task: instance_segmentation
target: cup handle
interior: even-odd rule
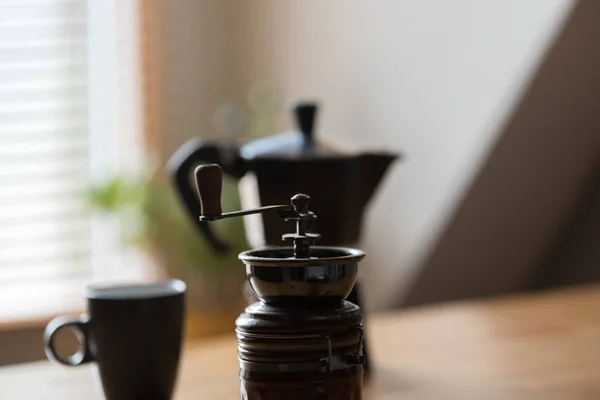
[[[85,316],[77,317],[70,317],[63,316],[53,319],[47,326],[44,335],[44,341],[45,351],[48,358],[64,365],[71,366],[78,366],[93,361],[94,358],[90,350],[88,334],[89,321],[89,317]],[[79,350],[74,354],[66,358],[64,358],[57,353],[54,339],[57,332],[64,327],[69,327],[74,330],[81,344]]]

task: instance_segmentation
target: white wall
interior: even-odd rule
[[[230,4],[221,0],[171,0],[167,2],[158,0],[153,7],[161,26],[149,26],[159,32],[149,32],[155,42],[156,54],[153,61],[161,65],[149,67],[156,67],[158,71],[155,83],[161,87],[151,89],[159,98],[157,107],[148,111],[162,114],[157,119],[159,126],[161,149],[164,155],[169,155],[180,145],[192,136],[213,135],[212,117],[216,108],[227,99],[236,96],[231,77],[235,68],[231,61],[231,45],[233,38],[230,23]]]
[[[229,1],[229,12],[211,1],[178,0],[188,9],[172,16],[173,37],[167,39],[172,43],[183,40],[185,45],[172,55],[171,78],[170,110],[165,123],[175,134],[171,147],[210,126],[210,116],[219,100],[231,92],[230,83],[240,98],[253,81],[264,78],[280,80],[290,99],[306,96],[319,99],[324,107],[318,129],[322,137],[359,148],[385,148],[406,154],[406,159],[394,166],[370,210],[363,242],[368,255],[364,263],[369,305],[378,308],[391,305],[442,228],[531,73],[571,7],[570,0],[375,0],[367,2],[358,0],[281,0]],[[216,20],[227,25],[218,28]]]
[[[340,142],[348,142],[359,148],[386,148],[406,154],[406,159],[394,166],[371,208],[364,237],[367,255],[364,269],[370,307],[388,306],[426,253],[477,167],[528,77],[570,9],[571,2],[566,0],[486,0],[402,0],[380,0],[367,2],[356,0],[263,1],[236,3],[239,54],[244,55],[239,72],[243,85],[264,77],[281,79],[290,98],[305,96],[320,99],[324,108],[319,126],[320,136]]]

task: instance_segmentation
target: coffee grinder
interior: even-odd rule
[[[313,245],[321,236],[311,230],[317,216],[309,210],[310,197],[304,194],[295,194],[288,205],[269,205],[253,209],[223,213],[221,209],[222,170],[217,164],[199,166],[194,172],[201,205],[200,221],[208,222],[224,218],[239,217],[254,214],[273,213],[284,221],[295,224],[295,232],[284,234],[281,239],[292,242],[289,247],[270,247],[242,252],[238,258],[245,264],[247,278],[259,301],[247,307],[236,322],[240,368],[241,396],[242,400],[303,400],[308,399],[361,400],[364,358],[363,353],[363,319],[360,307],[346,300],[356,281],[359,263],[364,257],[364,253],[357,249]]]

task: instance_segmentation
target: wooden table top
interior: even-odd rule
[[[473,399],[549,400],[560,399],[600,399],[600,285],[585,288],[475,302],[466,302],[434,307],[425,307],[383,315],[371,315],[368,321],[368,338],[375,369],[363,392],[365,400],[410,399],[438,400]],[[235,339],[233,335],[188,345],[183,358],[175,400],[213,399],[239,399],[238,367]],[[66,368],[43,362],[0,368],[0,399],[98,399],[91,367]]]

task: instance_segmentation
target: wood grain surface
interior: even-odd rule
[[[374,373],[365,385],[364,399],[445,399],[510,399],[515,400],[600,399],[600,286],[573,289],[476,302],[465,302],[372,316],[368,319],[368,333],[374,364]],[[239,399],[238,367],[234,334],[220,338],[188,344],[184,353],[175,400],[213,399]],[[93,367],[63,368],[45,361],[17,366],[0,368],[0,399],[101,399],[95,384]]]

